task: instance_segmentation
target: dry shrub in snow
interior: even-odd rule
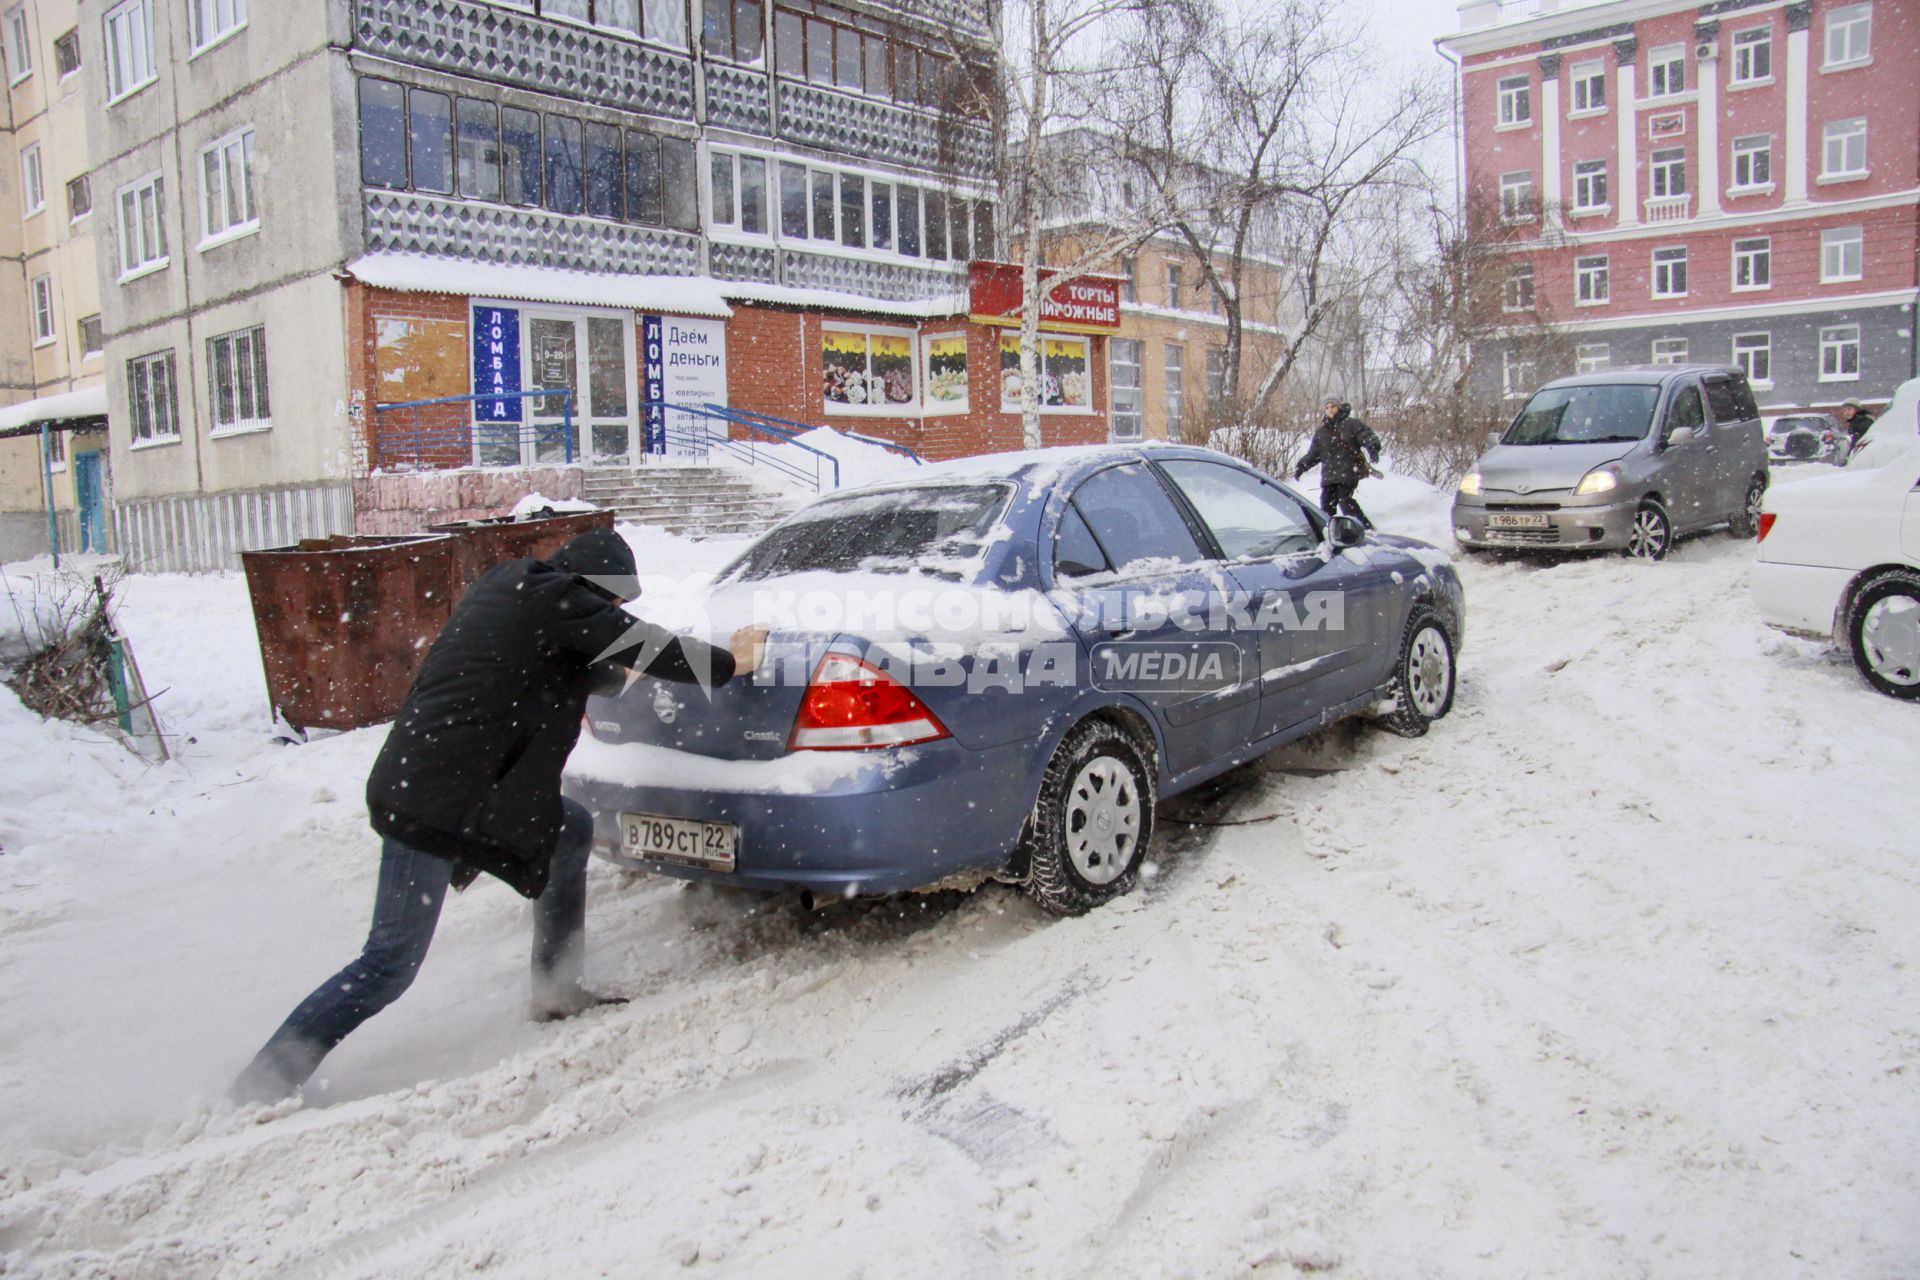
[[[1486,447],[1485,436],[1490,431],[1504,431],[1512,416],[1510,407],[1498,401],[1465,401],[1380,410],[1370,422],[1382,438],[1394,470],[1446,490],[1470,469]]]
[[[120,713],[110,672],[113,668],[108,610],[112,592],[125,574],[117,565],[90,576],[63,571],[6,578],[7,634],[11,672],[6,682],[28,708],[43,716],[89,725],[115,720]]]

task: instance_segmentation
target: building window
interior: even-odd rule
[[[1649,53],[1648,74],[1648,97],[1676,96],[1686,90],[1685,62],[1686,52],[1684,45],[1676,44],[1655,48]]]
[[[1650,195],[1655,198],[1673,197],[1686,194],[1685,148],[1673,148],[1653,152],[1651,156],[1650,173]]]
[[[129,0],[107,12],[103,20],[108,104],[125,97],[157,79],[158,72],[154,56],[152,0]]]
[[[1731,83],[1735,86],[1767,82],[1772,78],[1771,55],[1771,26],[1760,26],[1735,33],[1732,40],[1733,60]]]
[[[585,212],[584,133],[581,121],[565,115],[543,114],[545,208],[554,213],[571,216]],[[416,187],[427,190],[451,190],[451,171],[450,118],[450,105],[443,95],[427,95],[439,101],[429,104],[410,103],[410,112],[418,119],[417,105],[431,105],[431,143],[429,176],[434,183],[444,182],[448,185],[421,187],[421,173],[417,154],[414,174]],[[413,90],[409,97],[423,93]]]
[[[53,289],[50,275],[44,274],[33,278],[31,282],[34,340],[35,347],[51,344],[56,336],[53,301]]]
[[[774,39],[777,71],[782,75],[828,87],[931,108],[940,108],[955,81],[954,60],[912,43],[903,33],[864,16],[857,29],[846,14],[835,15],[844,21],[828,21],[829,7],[807,5],[807,14],[779,7],[774,14]]]
[[[100,314],[81,318],[78,323],[79,337],[83,360],[99,357],[105,348]]]
[[[208,372],[213,434],[259,430],[270,426],[267,363],[263,326],[254,327],[208,339]]]
[[[1599,305],[1607,303],[1610,299],[1609,257],[1605,255],[1580,257],[1576,259],[1576,305]]]
[[[1571,87],[1570,110],[1573,115],[1603,111],[1607,103],[1605,63],[1601,61],[1590,61],[1576,64],[1571,68],[1570,77]]]
[[[804,165],[781,161],[779,168],[780,225],[782,237],[805,239],[808,235],[807,171]],[[903,201],[901,208],[901,235],[902,253],[907,252],[907,209]],[[913,206],[913,252],[918,252],[917,200]]]
[[[1517,171],[1500,175],[1500,208],[1502,222],[1515,223],[1530,221],[1535,217],[1531,171]]]
[[[1764,387],[1771,385],[1770,362],[1770,334],[1765,332],[1734,335],[1732,339],[1732,362],[1743,370],[1751,384]]]
[[[1820,381],[1857,381],[1860,374],[1860,354],[1859,347],[1860,329],[1858,325],[1843,325],[1820,329]]]
[[[1610,365],[1610,346],[1606,343],[1583,343],[1576,346],[1576,373],[1585,374],[1603,370]]]
[[[1684,297],[1687,293],[1687,249],[1683,247],[1655,249],[1652,256],[1653,266],[1652,296],[1656,298],[1669,298]]]
[[[219,140],[202,149],[200,154],[203,191],[203,244],[245,233],[258,227],[258,214],[255,204],[252,179],[254,131],[249,128]]]
[[[1735,139],[1732,150],[1733,166],[1732,191],[1755,190],[1770,190],[1772,186],[1771,171],[1771,135],[1753,135]]]
[[[822,332],[823,375],[823,403],[827,412],[882,414],[907,412],[916,403],[914,337],[910,330],[872,329],[848,329],[829,327]]]
[[[1823,164],[1822,179],[1864,176],[1867,172],[1867,157],[1866,142],[1867,122],[1863,117],[1826,123],[1823,133]]]
[[[1821,250],[1821,283],[1861,280],[1863,274],[1863,229],[1858,226],[1826,229],[1822,231]]]
[[[1607,208],[1609,196],[1608,185],[1607,162],[1602,160],[1575,163],[1574,169],[1574,208],[1576,212],[1598,212]]]
[[[624,165],[621,129],[611,125],[588,123],[585,127],[585,213],[592,218],[620,219],[623,211]]]
[[[195,52],[204,49],[246,26],[247,22],[247,0],[191,0],[192,36]]]
[[[1503,78],[1498,85],[1498,124],[1504,128],[1525,125],[1531,122],[1531,99],[1530,78],[1526,76]]]
[[[1509,266],[1503,285],[1502,304],[1504,311],[1517,312],[1532,310],[1534,304],[1534,273],[1532,263],[1522,263]]]
[[[1166,431],[1169,439],[1178,441],[1184,438],[1184,348],[1180,343],[1168,342],[1164,347]]]
[[[66,188],[70,220],[75,220],[91,212],[90,182],[87,175],[82,175],[69,181]]]
[[[1735,240],[1732,245],[1733,272],[1732,287],[1736,290],[1756,290],[1769,288],[1771,283],[1769,236]]]
[[[713,224],[756,235],[772,235],[767,184],[767,160],[762,157],[715,151],[710,156],[712,218]],[[873,191],[873,218],[878,247],[890,234],[890,199],[883,201],[886,184],[875,183]]]
[[[704,17],[702,48],[707,56],[721,58],[744,64],[759,64],[763,58],[762,4],[758,0],[709,0],[703,5]]]
[[[1208,346],[1205,353],[1206,363],[1206,379],[1208,402],[1209,406],[1218,406],[1225,400],[1226,374],[1226,352],[1224,346]]]
[[[1142,368],[1143,344],[1140,340],[1113,338],[1109,340],[1110,370],[1110,422],[1111,438],[1117,441],[1140,440],[1144,434],[1144,405]]]
[[[157,171],[117,192],[118,232],[121,278],[125,280],[165,266],[169,258],[163,216],[164,178]]]
[[[57,68],[62,79],[77,72],[82,64],[82,55],[78,30],[76,28],[65,33],[56,39],[54,46]]]
[[[127,372],[131,438],[134,445],[175,440],[179,438],[174,372],[174,354],[170,350],[134,358],[128,361]]]
[[[964,332],[923,334],[921,338],[925,408],[928,413],[963,412],[969,405],[968,371],[968,336]]]
[[[29,77],[33,70],[31,41],[29,35],[25,3],[15,5],[6,12],[5,19],[8,63],[11,83],[17,84]]]
[[[1864,62],[1870,55],[1871,4],[1855,4],[1829,10],[1826,19],[1825,66],[1830,68]]]
[[[1180,309],[1182,300],[1182,268],[1179,263],[1166,263],[1166,276],[1165,305],[1171,309]]]
[[[1062,413],[1087,413],[1092,409],[1091,387],[1092,371],[1088,356],[1089,344],[1086,338],[1043,332],[1039,336],[1039,350],[1036,354],[1041,383],[1036,398],[1043,411]],[[1020,370],[1019,337],[1014,333],[1005,333],[1000,337],[1001,409],[1004,413],[1020,413],[1022,389]]]
[[[1689,350],[1687,338],[1661,338],[1653,340],[1651,350],[1651,363],[1657,365],[1678,365],[1687,363]]]
[[[1536,382],[1535,361],[1530,357],[1509,349],[1502,352],[1503,378],[1503,393],[1506,398],[1522,398],[1530,395]]]
[[[23,176],[23,214],[30,217],[43,211],[45,206],[45,194],[41,147],[39,143],[34,143],[22,149],[20,153]]]
[[[1137,305],[1137,258],[1130,256],[1121,258],[1121,273],[1120,299],[1123,305]]]

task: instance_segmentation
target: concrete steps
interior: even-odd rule
[[[582,498],[615,512],[617,521],[649,525],[696,538],[758,534],[790,513],[797,504],[790,498],[765,492],[736,471],[714,466],[693,466],[588,471],[583,480]]]

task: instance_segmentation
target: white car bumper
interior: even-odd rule
[[[1832,637],[1835,629],[1835,614],[1845,588],[1855,574],[1850,570],[1818,566],[1807,566],[1760,561],[1755,564],[1750,575],[1750,588],[1756,606],[1766,624],[1788,631],[1822,637]]]

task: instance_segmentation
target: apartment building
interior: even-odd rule
[[[1460,6],[1462,31],[1439,42],[1458,64],[1465,183],[1474,234],[1507,244],[1501,303],[1515,330],[1546,325],[1565,333],[1579,371],[1643,363],[1718,362],[1743,366],[1766,409],[1830,407],[1851,396],[1878,403],[1920,369],[1915,336],[1916,250],[1920,248],[1920,80],[1912,66],[1920,41],[1920,6],[1898,0],[1613,0],[1584,4],[1472,0]],[[1524,396],[1540,381],[1575,369],[1542,369],[1496,338],[1475,355],[1476,382],[1486,393]]]
[[[45,553],[55,533],[64,550],[111,550],[103,346],[93,231],[100,220],[87,166],[87,86],[98,73],[80,38],[75,0],[18,0],[0,10],[0,53],[8,82],[4,128],[0,130],[0,560]]]

